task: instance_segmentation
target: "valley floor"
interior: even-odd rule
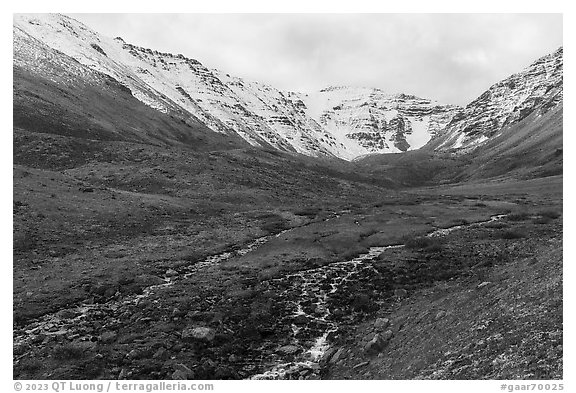
[[[496,182],[400,190],[344,173],[327,173],[325,168],[297,165],[267,152],[235,151],[201,154],[116,145],[98,146],[97,159],[71,165],[31,161],[41,158],[42,144],[34,156],[14,157],[14,379],[237,379],[256,378],[487,379],[562,379],[562,176],[526,181],[501,180]],[[52,147],[58,140],[43,141]]]

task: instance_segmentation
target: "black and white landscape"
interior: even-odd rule
[[[13,257],[13,373],[15,379],[562,379],[562,289],[563,47],[539,57],[491,87],[465,106],[437,102],[433,99],[367,87],[331,86],[312,93],[288,91],[203,66],[201,59],[144,48],[120,38],[107,37],[66,15],[14,15],[13,28]]]

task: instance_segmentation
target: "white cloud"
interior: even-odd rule
[[[111,36],[121,36],[129,42],[163,51],[181,53],[198,60],[212,68],[218,68],[233,75],[261,81],[289,90],[312,90],[335,84],[379,87],[390,92],[404,92],[449,103],[466,104],[495,82],[526,67],[533,61],[562,45],[562,14],[103,14],[71,14],[99,32]]]
[[[487,54],[484,50],[480,49],[476,49],[472,50],[469,50],[456,53],[450,58],[457,63],[463,65],[482,66],[486,66],[490,64],[489,58]]]

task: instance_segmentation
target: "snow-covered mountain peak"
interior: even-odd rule
[[[310,93],[301,97],[306,107],[306,113],[316,120],[342,143],[348,142],[349,148],[359,154],[400,152],[419,148],[426,144],[434,135],[450,121],[457,107],[448,105],[441,105],[433,101],[405,94],[390,94],[376,88],[350,87],[341,86],[325,88],[315,93]]]
[[[101,35],[76,20],[60,14],[14,15],[15,64],[37,73],[43,72],[42,58],[49,55],[55,62],[60,55],[63,68],[82,76],[82,67],[107,75],[129,90],[138,100],[163,113],[183,113],[203,123],[215,132],[238,135],[254,146],[263,146],[315,156],[334,156],[349,160],[372,153],[394,153],[421,148],[432,139],[442,149],[465,147],[485,140],[506,125],[523,118],[535,108],[544,109],[562,100],[562,49],[540,59],[524,71],[496,84],[488,91],[465,108],[449,105],[403,93],[389,93],[377,88],[341,86],[329,86],[316,92],[303,93],[283,91],[262,83],[232,76],[223,71],[207,68],[198,60],[179,54],[166,53],[128,43],[120,37],[112,38]],[[51,75],[51,80],[72,83],[63,76]],[[42,45],[19,45],[34,39]],[[70,58],[79,64],[70,68]]]
[[[74,19],[58,14],[14,15],[14,27],[85,66],[110,76],[128,88],[136,98],[153,108],[166,113],[177,110],[186,111],[216,132],[236,133],[253,145],[264,146],[316,156],[335,156],[348,159],[371,153],[396,152],[420,147],[428,141],[438,128],[449,121],[454,108],[447,106],[432,106],[431,101],[405,95],[391,95],[377,89],[334,86],[307,95],[281,91],[265,84],[232,76],[222,71],[207,68],[198,61],[180,54],[166,53],[128,43],[120,37],[111,38],[100,35]]]

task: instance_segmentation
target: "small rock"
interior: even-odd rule
[[[377,329],[384,329],[389,326],[390,322],[388,318],[377,318],[374,324],[374,327]]]
[[[173,269],[169,269],[165,272],[165,276],[168,277],[173,277],[178,275],[178,272]]]
[[[285,345],[287,346],[280,347],[278,350],[278,352],[288,355],[292,355],[296,353],[300,350],[300,348],[294,345]]]
[[[231,354],[228,359],[229,362],[233,363],[238,361],[239,360],[238,356],[237,356],[233,354]]]
[[[329,363],[337,363],[343,354],[344,352],[344,348],[339,348],[329,361]]]
[[[388,330],[381,334],[375,334],[373,338],[364,346],[364,351],[368,354],[375,354],[381,351],[392,337],[394,333],[390,330]]]
[[[381,351],[385,343],[385,342],[379,334],[376,334],[364,347],[364,351],[368,354],[375,354]]]
[[[360,363],[355,365],[354,367],[353,365],[353,369],[357,369],[365,366],[369,364],[369,361],[367,361]]]
[[[447,315],[446,311],[442,310],[440,311],[436,314],[435,319],[436,321],[443,318]]]
[[[210,342],[214,340],[215,336],[215,330],[211,328],[205,327],[195,327],[193,328],[188,328],[182,331],[181,337],[185,340],[196,341],[201,341]]]
[[[389,341],[393,336],[393,332],[390,330],[388,330],[383,333],[382,332],[381,338],[385,341]]]
[[[69,309],[62,309],[64,310],[60,310],[57,314],[58,317],[62,319],[71,319],[76,317],[79,313],[77,311]]]
[[[341,333],[337,330],[335,331],[331,331],[326,337],[328,341],[334,341],[339,337]]]
[[[186,378],[184,379],[191,379],[194,377],[194,373],[190,368],[185,365],[181,363],[178,363],[174,365],[175,372],[181,372]]]
[[[394,296],[400,299],[403,298],[407,297],[408,293],[406,289],[395,289],[394,292]]]

